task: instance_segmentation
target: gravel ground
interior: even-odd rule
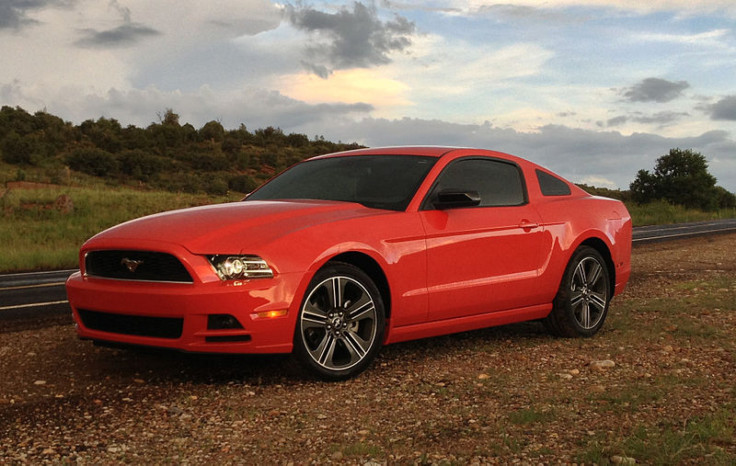
[[[634,274],[626,293],[614,300],[605,329],[592,339],[555,339],[548,336],[540,323],[526,323],[385,347],[372,368],[354,380],[338,383],[317,382],[301,375],[286,357],[219,357],[99,348],[77,339],[70,325],[0,333],[0,463],[52,463],[109,464],[113,463],[360,464],[578,463],[601,451],[605,463],[634,461],[622,447],[643,428],[652,434],[685,429],[688,422],[734,408],[735,346],[731,337],[736,327],[736,234],[647,245],[634,248]],[[717,462],[736,458],[736,442],[716,436],[698,458]],[[688,317],[674,325],[666,308],[684,299]],[[670,456],[665,458],[697,463],[692,456]],[[704,281],[717,282],[717,300]]]

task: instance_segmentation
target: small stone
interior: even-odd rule
[[[568,373],[558,373],[557,376],[562,379],[565,380],[569,380],[573,378],[573,375],[572,375]]]
[[[41,385],[45,385],[47,382],[44,380],[36,380],[34,383],[34,385],[40,386]]]
[[[145,382],[145,380],[138,378],[137,378],[133,380],[135,383],[140,384],[144,384]]]
[[[611,462],[615,464],[619,464],[630,465],[636,464],[636,460],[635,459],[630,457],[616,455],[611,457]]]
[[[591,367],[595,369],[601,370],[603,369],[615,367],[615,362],[611,360],[600,360],[598,361],[594,361],[590,363]]]
[[[328,418],[328,416],[324,414],[318,414],[317,417],[317,419],[323,420]]]
[[[480,373],[477,378],[480,380],[486,380],[490,378],[490,375],[484,373]]]
[[[671,345],[667,345],[663,347],[663,352],[668,353],[674,352],[672,351],[674,350],[673,347]]]
[[[368,430],[364,430],[366,429],[356,432],[360,435],[362,436],[366,436],[371,432]]]
[[[571,369],[573,370],[569,370],[568,373],[572,375],[577,375],[581,372],[577,369]]]
[[[344,456],[342,452],[341,451],[337,451],[332,455],[332,459],[340,461],[339,460],[343,459]]]
[[[178,415],[176,416],[183,414],[183,410],[175,406],[172,407],[168,408],[167,407],[167,412],[172,415]]]

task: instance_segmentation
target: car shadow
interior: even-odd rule
[[[121,383],[143,379],[148,383],[169,384],[243,384],[256,386],[287,385],[321,381],[302,369],[290,355],[242,355],[196,354],[142,347],[95,347],[91,354],[86,355],[91,369],[109,379],[119,379]],[[525,322],[395,344],[384,347],[373,366],[368,368],[367,372],[376,371],[376,364],[401,367],[413,363],[421,365],[457,352],[475,350],[480,348],[496,347],[503,352],[503,346],[511,343],[519,345],[533,345],[551,339],[540,322]]]

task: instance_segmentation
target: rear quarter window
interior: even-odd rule
[[[540,170],[536,170],[537,179],[542,193],[545,196],[565,196],[571,194],[571,190],[568,184],[564,181],[546,172]]]

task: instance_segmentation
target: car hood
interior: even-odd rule
[[[179,244],[194,254],[238,253],[256,250],[261,246],[303,229],[333,222],[374,215],[384,215],[392,212],[366,208],[359,204],[342,202],[297,200],[293,201],[247,201],[191,208],[161,213],[129,221],[106,230],[90,239],[87,246],[92,248],[96,242],[108,244],[117,240],[134,240],[159,241]]]

